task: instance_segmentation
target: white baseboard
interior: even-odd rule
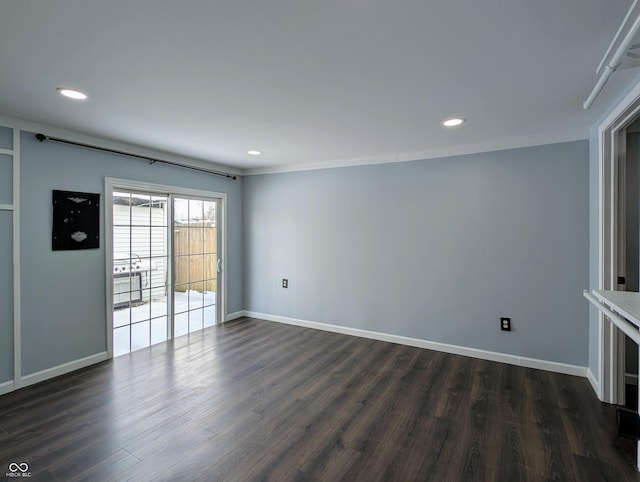
[[[486,360],[493,361],[565,374],[583,377],[588,377],[587,367],[578,366],[502,353],[460,346],[390,334],[309,321],[249,311],[243,311],[245,316],[292,325],[372,339],[422,348]]]
[[[625,384],[627,384],[637,386],[638,384],[638,376],[637,374],[625,373]]]
[[[598,381],[592,371],[588,368],[587,371],[587,378],[591,385],[595,393],[598,397],[600,401],[603,401],[603,395],[600,383]]]
[[[233,313],[227,314],[225,318],[225,322],[231,321],[244,316],[247,316],[245,311],[243,310]]]
[[[24,387],[62,375],[100,362],[107,360],[108,356],[107,352],[103,352],[93,355],[57,366],[24,376],[21,381],[20,386]]]
[[[14,382],[12,379],[11,381],[0,383],[0,395],[2,395],[10,392],[14,390]]]

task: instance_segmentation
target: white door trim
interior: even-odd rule
[[[627,258],[626,253],[627,246],[626,237],[626,194],[627,150],[626,143],[628,130],[624,127],[615,132],[616,140],[613,146],[613,154],[616,160],[616,186],[617,208],[614,219],[616,232],[616,250],[614,254],[616,262],[616,279],[613,280],[617,290],[626,290],[626,262]],[[625,353],[626,349],[625,342],[626,335],[621,330],[617,328],[616,345],[616,391],[614,399],[616,404],[625,405]],[[619,283],[619,277],[625,278],[625,283]]]
[[[619,202],[618,183],[618,132],[622,129],[635,117],[640,114],[640,83],[638,83],[598,126],[598,284],[597,288],[603,290],[617,289],[618,263],[617,251],[618,245],[618,207]],[[600,388],[599,400],[610,403],[617,403],[621,392],[618,386],[622,375],[619,372],[618,329],[599,312],[598,325],[598,368],[596,374]]]
[[[21,321],[21,290],[20,233],[20,140],[21,130],[14,126],[13,129],[13,291],[14,301],[13,305],[14,315],[14,389],[21,388],[22,384]]]
[[[12,130],[12,149],[0,148],[0,154],[11,157],[12,181],[12,195],[10,203],[0,204],[0,211],[11,212],[12,220],[12,231],[11,268],[13,272],[12,277],[12,289],[13,309],[11,323],[13,331],[12,336],[13,342],[12,379],[7,381],[0,381],[0,395],[23,387],[21,341],[21,287],[20,254],[20,143],[21,131],[15,122],[8,119],[0,118],[0,126]]]

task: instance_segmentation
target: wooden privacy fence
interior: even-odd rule
[[[210,224],[196,223],[189,224],[174,224],[174,277],[175,290],[184,292],[189,289],[199,291],[216,291],[217,285],[217,279],[216,267],[217,257],[216,228]]]

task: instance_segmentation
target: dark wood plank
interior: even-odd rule
[[[615,435],[615,408],[598,402],[585,379],[349,336],[245,318],[157,345],[0,397],[0,466],[8,467],[11,462],[27,462],[35,480],[278,480],[322,481],[501,480],[591,480],[640,481],[635,465],[635,443]]]

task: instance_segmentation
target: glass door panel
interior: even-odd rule
[[[218,200],[212,200],[175,197],[173,201],[174,215],[173,229],[174,235],[174,278],[175,334],[201,330],[205,327],[216,325],[218,318],[219,297],[217,268],[218,262]]]
[[[169,214],[169,196],[151,195],[147,193],[128,191],[113,192],[112,202],[113,214],[113,330],[113,351],[115,356],[148,346],[166,340],[168,335],[167,296],[169,292],[169,252],[167,238]]]

